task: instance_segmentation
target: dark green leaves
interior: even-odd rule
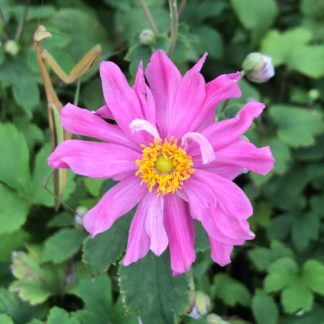
[[[187,283],[184,276],[172,276],[170,268],[170,264],[167,252],[161,257],[156,257],[151,253],[143,259],[127,267],[122,266],[120,270],[121,282],[120,281],[121,290],[125,298],[126,304],[130,312],[134,313],[141,317],[144,323],[174,323],[175,319],[175,314],[179,313],[183,313],[184,309],[188,302]]]

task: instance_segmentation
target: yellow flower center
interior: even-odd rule
[[[147,146],[143,146],[143,155],[141,160],[137,160],[136,163],[139,167],[136,173],[147,186],[149,191],[152,192],[154,187],[156,187],[156,192],[165,195],[169,193],[175,193],[176,189],[181,189],[183,182],[188,179],[194,172],[192,159],[186,153],[182,148],[177,146],[177,141],[172,136],[169,140],[165,139],[164,140],[157,139],[152,143]]]

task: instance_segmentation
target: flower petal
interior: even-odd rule
[[[122,130],[137,142],[139,141],[143,142],[143,136],[138,134],[131,136],[129,125],[131,121],[138,118],[143,119],[140,103],[136,94],[135,90],[130,87],[124,75],[117,65],[109,61],[105,61],[100,64],[100,72],[105,100],[109,107],[117,123]]]
[[[147,204],[142,200],[139,204],[137,208],[134,216],[132,220],[129,232],[126,254],[123,260],[123,265],[127,266],[134,262],[135,262],[142,258],[146,256],[150,248],[150,239],[146,232],[145,228],[145,224],[147,211]]]
[[[174,274],[180,274],[188,271],[195,259],[194,240],[192,226],[193,226],[193,222],[188,213],[187,207],[185,202],[175,195],[169,195],[171,194],[165,196],[165,204],[164,208],[165,212],[165,226],[169,240],[170,255],[171,261],[171,267]]]
[[[160,131],[162,137],[165,137],[167,132],[168,126],[168,112],[173,106],[175,98],[181,79],[181,75],[176,66],[162,50],[157,50],[152,54],[150,61],[147,66],[146,71],[146,76],[149,83],[150,88],[153,94],[156,107],[156,111],[158,111],[157,120]]]
[[[94,207],[88,211],[83,220],[84,228],[93,236],[94,236],[109,229],[115,221],[133,208],[144,196],[147,191],[146,187],[140,185],[140,180],[137,176],[131,175],[121,181],[108,191]]]
[[[142,113],[144,117],[144,119],[148,120],[151,124],[155,125],[156,121],[155,103],[153,95],[150,88],[149,88],[145,82],[145,80],[143,68],[143,63],[142,60],[139,64],[137,72],[135,79],[134,90],[135,90],[140,102],[141,106]]]
[[[225,266],[231,263],[231,254],[233,249],[233,245],[222,243],[217,241],[210,237],[209,238],[211,249],[211,256],[212,260],[221,266]]]
[[[109,119],[113,120],[114,118],[111,111],[110,110],[108,106],[109,105],[103,105],[103,106],[96,110],[95,113],[98,116],[102,118]]]
[[[202,56],[197,62],[189,71],[191,71],[200,72],[204,64],[208,54],[206,51]]]
[[[138,146],[127,138],[118,126],[112,125],[108,123],[95,114],[88,110],[80,108],[74,105],[69,103],[62,110],[60,114],[60,118],[62,126],[71,133],[84,136],[96,138],[106,141],[124,145],[134,148],[138,150],[139,148]]]
[[[215,155],[214,150],[210,143],[206,137],[199,133],[193,132],[187,132],[182,138],[182,146],[186,149],[188,145],[188,142],[191,140],[195,142],[199,145],[201,154],[201,159],[202,157],[203,164],[207,164],[215,160]]]
[[[203,76],[199,73],[194,70],[191,70],[186,73],[182,79],[179,84],[178,90],[173,104],[168,111],[167,117],[168,119],[168,126],[167,137],[175,136],[177,138],[181,138],[187,131],[194,130],[192,126],[194,121],[200,113],[203,103],[205,99],[205,82]]]
[[[149,121],[140,119],[136,119],[132,121],[130,125],[130,128],[133,134],[134,133],[141,131],[144,131],[153,136],[154,139],[159,139],[160,137],[158,132],[155,126],[152,125]]]
[[[200,169],[196,169],[194,174],[191,177],[203,183],[211,189],[212,189],[218,201],[218,204],[227,214],[238,218],[245,219],[251,216],[253,212],[252,206],[249,200],[245,194],[236,184],[231,181],[227,179],[210,172],[204,171]]]
[[[49,165],[53,168],[70,168],[73,172],[77,174],[94,178],[111,178],[131,172],[135,172],[138,167],[135,162],[135,160],[141,158],[141,154],[132,150],[129,148],[116,144],[94,142],[79,140],[67,140],[60,144],[48,158]]]
[[[144,203],[146,204],[146,219],[145,224],[146,232],[150,239],[150,248],[153,253],[159,256],[164,252],[168,245],[168,237],[164,225],[164,201],[162,196],[157,197],[155,193],[147,193],[144,199]]]
[[[217,151],[217,159],[223,163],[231,165],[240,167],[244,170],[250,170],[256,173],[264,175],[268,174],[272,170],[274,166],[274,159],[271,151],[268,146],[260,148],[257,147],[251,143],[243,139],[241,139]]]
[[[236,72],[238,73],[224,74],[219,76],[213,80],[207,83],[206,88],[206,92],[205,101],[200,114],[194,122],[195,130],[198,126],[198,130],[202,130],[208,126],[213,124],[215,120],[216,106],[225,100],[233,98],[237,98],[241,96],[241,91],[238,82],[241,78],[241,72]]]
[[[249,129],[254,119],[260,115],[265,107],[264,103],[254,102],[250,102],[244,105],[237,115],[233,118],[225,120],[219,121],[215,123],[203,131],[203,135],[206,136],[211,143],[214,149],[222,147],[227,145],[235,141]]]

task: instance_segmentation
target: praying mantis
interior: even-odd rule
[[[47,100],[48,110],[48,117],[51,136],[51,144],[53,150],[63,141],[71,138],[71,134],[64,130],[63,129],[60,123],[59,114],[63,106],[56,93],[47,68],[48,65],[62,82],[63,81],[67,85],[73,83],[79,79],[93,66],[100,56],[102,51],[100,45],[96,45],[86,53],[67,75],[52,55],[43,47],[41,42],[45,39],[52,37],[52,34],[43,25],[39,25],[34,34],[33,39],[33,44],[36,54],[37,62],[39,66],[41,76]],[[54,196],[54,206],[55,210],[58,210],[61,204],[61,196],[66,183],[67,169],[60,169],[53,172]]]

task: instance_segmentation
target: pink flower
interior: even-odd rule
[[[222,75],[207,83],[199,72],[205,60],[206,54],[183,76],[164,52],[159,50],[153,54],[144,74],[142,64],[139,65],[134,86],[130,87],[121,70],[112,62],[101,62],[100,71],[106,105],[94,113],[67,103],[61,113],[61,123],[65,129],[75,134],[99,139],[104,142],[98,142],[72,139],[60,144],[48,159],[51,168],[69,168],[76,174],[94,178],[112,178],[118,181],[84,217],[84,228],[94,236],[109,229],[115,221],[136,206],[137,208],[130,227],[127,249],[123,264],[128,265],[144,257],[150,251],[160,256],[169,246],[172,270],[175,275],[188,271],[195,259],[194,239],[194,220],[200,221],[210,240],[212,259],[221,266],[228,265],[233,247],[254,238],[247,221],[253,212],[251,204],[245,194],[232,180],[246,169],[264,175],[273,168],[274,161],[269,147],[258,148],[242,138],[254,119],[260,115],[265,106],[257,102],[247,103],[234,118],[215,122],[215,106],[227,99],[240,97],[241,93],[238,84],[240,73]],[[117,126],[106,122],[103,118],[115,119]]]

